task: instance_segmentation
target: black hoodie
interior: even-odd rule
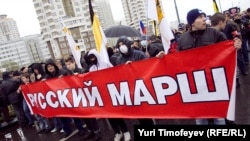
[[[117,42],[116,47],[118,48],[121,54],[121,57],[120,55],[118,59],[117,57],[116,64],[117,65],[118,65],[126,63],[128,61],[135,61],[142,60],[147,58],[145,54],[143,54],[145,53],[139,50],[136,50],[132,49],[131,45],[132,45],[133,42],[128,39],[127,37],[123,36],[121,37],[117,40]],[[121,53],[120,49],[119,48],[119,44],[120,42],[124,42],[122,43],[125,44],[128,48],[128,54],[125,54]]]
[[[45,78],[45,73],[43,67],[41,63],[33,63],[31,67],[33,73],[35,69],[38,70],[38,71],[41,76],[42,77],[38,79],[37,76],[38,74],[35,73],[35,77],[36,81],[39,81]]]
[[[45,63],[45,67],[46,79],[54,78],[58,77],[62,75],[64,76],[69,75],[69,72],[63,69],[60,70],[57,66],[54,61],[48,60],[50,61],[46,61]],[[54,66],[55,70],[55,71],[51,73],[52,72],[49,72],[47,68],[49,66],[47,65],[51,65]]]
[[[12,104],[16,104],[16,103],[21,101],[21,97],[18,97],[22,95],[18,94],[17,95],[17,90],[19,87],[21,83],[19,83],[21,82],[14,79],[9,76],[10,73],[8,72],[4,72],[2,78],[3,76],[3,80],[0,86],[1,92],[4,97],[5,101],[7,100]]]

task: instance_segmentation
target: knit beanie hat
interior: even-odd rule
[[[198,17],[203,14],[206,16],[206,15],[202,10],[198,9],[193,9],[189,11],[187,15],[187,21],[189,25],[192,25],[196,19]]]

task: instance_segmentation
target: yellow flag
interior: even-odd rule
[[[214,12],[217,13],[219,12],[219,10],[218,6],[216,2],[216,0],[213,0],[213,4]]]
[[[158,29],[160,32],[161,40],[164,47],[164,50],[167,55],[168,50],[170,46],[171,40],[174,39],[173,33],[170,28],[170,27],[167,22],[167,21],[164,16],[162,9],[161,10],[160,0],[148,0],[148,7],[147,11],[149,14],[148,13],[148,18],[152,19],[156,21],[157,21],[158,26]],[[156,27],[157,27],[157,26],[153,26]],[[157,36],[157,31],[156,34]]]
[[[158,22],[154,20],[152,21],[153,25],[154,33],[157,37],[158,36],[160,35],[159,30],[157,23]]]
[[[159,23],[161,20],[162,22],[163,16],[164,18],[163,13],[161,8],[160,1],[158,0],[156,0],[156,7],[158,18]]]
[[[100,24],[99,20],[95,13],[94,13],[92,5],[91,0],[89,0],[89,9],[91,20],[92,28],[94,36],[96,47],[96,49],[100,55],[101,59],[106,62],[110,62],[109,59],[106,47],[107,40],[101,27]]]

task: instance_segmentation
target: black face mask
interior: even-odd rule
[[[97,65],[97,59],[95,55],[94,54],[90,54],[88,57],[88,62],[89,60],[90,64]]]
[[[93,59],[95,60],[90,60],[90,63],[94,65],[97,65],[97,58]]]

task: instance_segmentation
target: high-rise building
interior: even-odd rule
[[[14,70],[18,69],[23,66],[28,66],[32,63],[37,62],[42,62],[47,59],[52,57],[51,56],[46,43],[42,40],[41,35],[32,35],[24,37],[21,38],[15,21],[11,18],[7,18],[7,15],[0,15],[0,68],[4,68],[4,70]]]
[[[61,24],[59,19],[63,19],[64,23],[71,33],[75,41],[80,48],[81,51],[85,52],[91,49],[91,48],[95,48],[95,43],[90,20],[88,0],[33,0],[35,10],[40,24],[42,37],[46,42],[51,54],[54,59],[62,58],[70,54],[71,54],[69,46],[63,30],[62,24]],[[93,10],[98,11],[96,14],[101,13],[106,11],[102,8],[96,6],[96,1],[92,1]],[[106,27],[106,23],[101,20],[102,25]],[[98,17],[103,20],[103,17],[99,15]]]
[[[8,70],[16,70],[20,68],[22,66],[27,66],[32,63],[27,52],[29,51],[27,49],[25,43],[22,39],[18,39],[16,40],[8,41],[0,43],[0,64],[1,68],[5,68]]]
[[[46,60],[51,58],[51,56],[48,48],[46,42],[43,41],[41,35],[39,34],[35,34],[37,35],[31,35],[23,37],[22,38],[23,41],[25,42],[26,46],[28,52],[27,52],[32,63],[33,62],[45,62]]]
[[[16,22],[11,18],[8,18],[7,15],[0,15],[0,42],[2,42],[18,39],[20,38],[20,34],[18,30]]]
[[[138,30],[140,29],[139,24],[140,19],[144,24],[145,28],[146,26],[147,28],[148,35],[150,35],[154,34],[153,20],[147,18],[147,0],[121,0],[124,12],[125,18],[127,25],[128,25]]]
[[[110,1],[108,0],[97,0],[96,3],[96,9],[99,20],[101,25],[103,29],[104,30],[115,25],[114,19],[113,16],[110,5]],[[107,46],[114,46],[116,43],[117,39],[113,38],[107,38]]]
[[[102,26],[103,30],[104,30],[110,27],[115,25],[114,19],[112,13],[110,5],[109,0],[97,0],[96,3],[97,7],[96,11],[97,9],[97,14],[99,18],[101,26]]]
[[[23,66],[28,66],[32,63],[37,62],[43,62],[51,57],[49,50],[45,42],[42,40],[41,35],[37,34],[38,35],[31,35],[23,37],[19,39],[3,42],[0,43],[0,66],[1,68],[5,68],[7,70],[19,69]]]
[[[125,18],[128,25],[130,26],[137,27],[138,30],[139,26],[139,20],[143,20],[145,23],[147,19],[146,9],[147,10],[146,4],[146,0],[122,0],[122,4],[124,11]]]

